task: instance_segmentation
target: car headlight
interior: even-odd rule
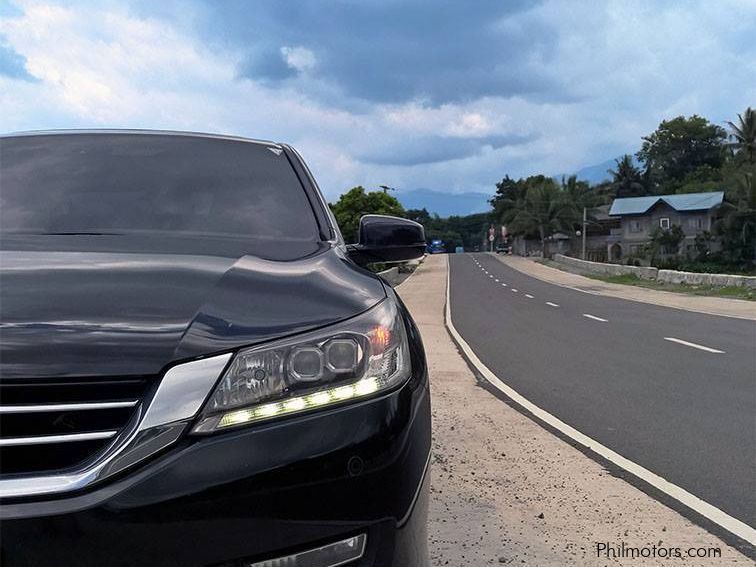
[[[237,353],[209,398],[193,431],[197,433],[207,433],[353,401],[390,389],[403,382],[411,372],[405,327],[393,300],[386,299],[367,312],[340,324],[266,345],[246,349]]]

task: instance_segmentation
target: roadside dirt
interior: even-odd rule
[[[755,565],[749,558],[626,482],[608,473],[604,468],[482,388],[447,333],[443,317],[446,287],[446,256],[431,256],[398,290],[420,327],[430,364],[434,435],[431,465],[431,496],[429,543],[433,565],[474,567],[489,565],[566,566]],[[632,558],[597,556],[597,544],[608,543],[618,552],[619,547],[652,548],[718,548],[722,556],[716,559]]]

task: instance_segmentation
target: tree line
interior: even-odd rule
[[[539,175],[516,180],[506,177],[496,185],[496,193],[491,202],[494,220],[506,225],[515,234],[540,239],[544,255],[548,255],[549,237],[558,232],[570,234],[579,229],[584,206],[590,213],[600,205],[610,203],[616,198],[715,191],[724,191],[724,202],[711,232],[703,234],[696,242],[696,257],[673,261],[677,267],[710,271],[725,269],[748,272],[753,270],[756,235],[756,188],[753,183],[756,170],[756,113],[750,106],[733,122],[727,122],[727,129],[712,123],[700,116],[682,116],[662,121],[654,132],[642,138],[641,147],[634,156],[625,155],[616,160],[615,168],[608,170],[612,180],[592,186],[573,177],[558,182],[549,177]],[[660,248],[674,249],[684,236],[681,227],[673,226],[665,230],[657,229],[652,236],[648,252],[652,262],[656,261]],[[713,253],[711,245],[716,240],[720,251]]]
[[[750,107],[723,128],[698,115],[681,116],[661,122],[654,132],[642,138],[640,147],[634,155],[623,155],[608,172],[611,180],[594,185],[573,176],[558,180],[543,174],[514,179],[507,175],[497,183],[489,212],[472,215],[441,218],[424,209],[404,210],[398,200],[384,192],[368,192],[362,187],[354,187],[331,206],[347,241],[356,235],[359,217],[367,212],[401,216],[421,222],[426,228],[427,239],[443,239],[449,250],[458,245],[470,249],[480,246],[489,224],[506,225],[510,234],[539,240],[546,257],[551,237],[556,233],[574,234],[581,228],[583,209],[588,211],[590,221],[597,206],[609,204],[615,198],[714,191],[724,191],[724,203],[713,229],[696,242],[697,257],[690,260],[708,271],[727,268],[747,272],[753,271],[756,247],[756,112]],[[679,236],[680,227],[670,227],[669,231],[660,231],[653,236],[657,244],[670,242]],[[717,241],[720,252],[712,253],[710,244]]]

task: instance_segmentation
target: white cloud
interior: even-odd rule
[[[450,125],[448,129],[449,133],[464,137],[482,136],[491,132],[491,124],[484,116],[477,112],[467,112],[462,115],[460,120]]]
[[[215,82],[232,80],[234,67],[226,62],[201,55],[192,43],[155,22],[134,19],[123,12],[81,8],[63,8],[39,4],[26,5],[24,17],[6,21],[4,31],[10,43],[26,58],[29,71],[42,81],[39,88],[44,90],[51,103],[70,113],[78,125],[114,124],[154,118],[168,109],[178,111],[184,98],[179,91],[182,84],[209,85]],[[177,112],[173,118],[185,124],[191,112],[183,115]],[[33,119],[38,109],[28,107],[26,119]]]
[[[302,47],[293,47],[283,46],[281,49],[281,53],[285,61],[289,67],[299,72],[311,71],[316,65],[316,59],[314,53],[309,49]]]

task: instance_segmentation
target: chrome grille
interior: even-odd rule
[[[81,466],[104,450],[129,422],[152,381],[148,378],[132,378],[34,380],[12,381],[0,384],[0,475],[56,472]]]

